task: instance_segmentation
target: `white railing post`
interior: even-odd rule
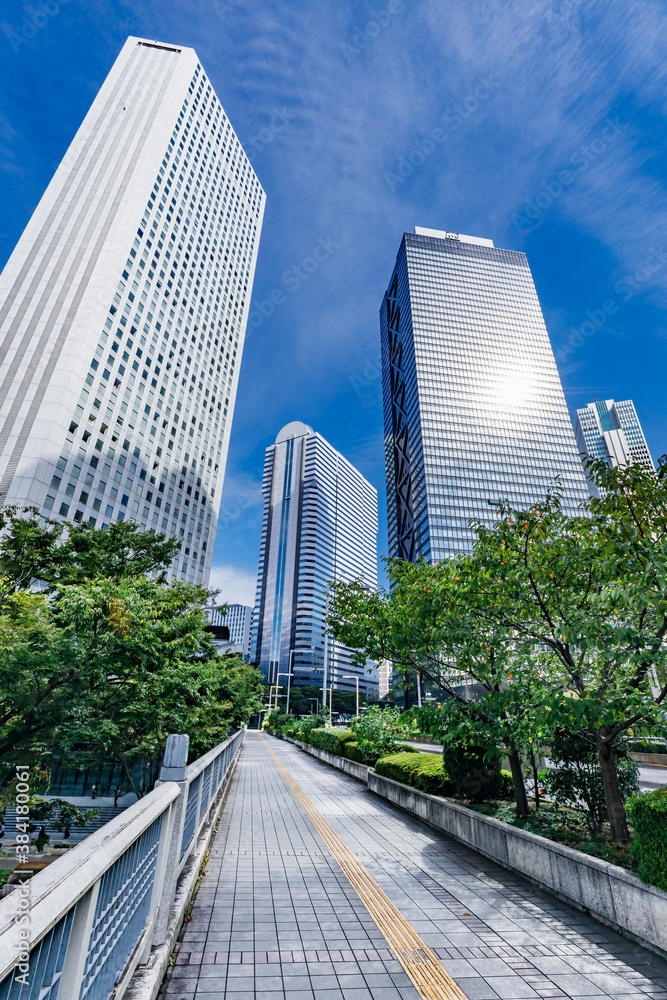
[[[72,926],[58,994],[59,1000],[78,1000],[85,969],[86,960],[88,955],[90,940],[100,886],[101,879],[98,879],[91,888],[78,902]]]
[[[189,735],[169,735],[166,744],[164,758],[157,786],[167,781],[175,781],[179,787],[179,796],[172,805],[169,835],[164,854],[163,878],[161,883],[156,880],[156,888],[162,885],[151,944],[158,946],[166,941],[172,909],[174,903],[179,872],[180,852],[184,826],[187,801],[188,785],[186,775],[189,746]]]

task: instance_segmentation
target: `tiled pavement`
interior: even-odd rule
[[[160,997],[168,1000],[418,1000],[418,994],[336,862],[291,793],[268,753],[268,746],[433,951],[471,1000],[541,998],[667,998],[667,962],[443,835],[439,835],[368,792],[363,785],[281,741],[248,733],[194,909]]]

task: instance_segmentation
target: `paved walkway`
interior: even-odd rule
[[[369,793],[364,786],[286,743],[250,732],[247,737],[193,912],[161,995],[171,1000],[417,1000],[421,997],[461,997],[460,991],[417,990],[335,858],[347,850],[370,877],[367,884],[380,886],[375,900],[387,897],[401,912],[385,929],[390,940],[395,936],[393,925],[407,921],[470,1000],[542,998],[667,998],[667,963],[454,841],[437,833]],[[309,818],[314,813],[332,831],[333,855]],[[285,770],[301,792],[291,790]]]

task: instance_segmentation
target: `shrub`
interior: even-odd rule
[[[310,733],[310,741],[312,746],[330,753],[340,756],[344,756],[347,731],[338,729],[331,727],[321,727],[323,728],[312,729]],[[353,740],[354,734],[350,733],[349,735]]]
[[[372,706],[351,722],[350,726],[355,735],[363,762],[372,765],[381,757],[398,752],[403,749],[400,743],[411,736],[411,730],[401,719],[400,713],[395,709],[389,708],[381,709],[377,706]]]
[[[443,765],[454,785],[457,796],[479,803],[500,797],[502,782],[500,770],[500,759],[494,747],[491,756],[488,760],[489,749],[484,746],[445,742],[443,749]]]
[[[579,838],[586,832],[586,825],[584,815],[555,804],[550,805],[544,804],[537,810],[532,811],[526,816],[518,816],[515,805],[504,801],[498,808],[495,814],[495,818],[541,836],[557,840],[565,838]]]
[[[664,738],[656,737],[647,737],[642,739],[634,739],[627,741],[624,745],[625,752],[633,752],[649,754],[667,754],[667,742]]]
[[[667,891],[667,789],[663,788],[654,791],[633,796],[628,803],[628,811],[634,830],[634,840],[632,846],[632,854],[637,863],[639,878],[646,883]]]
[[[397,752],[403,752],[420,753],[417,747],[410,744],[400,744],[400,750]]]
[[[412,779],[413,773],[419,766],[420,762],[419,757],[422,755],[417,755],[410,752],[400,752],[383,756],[377,760],[375,767],[376,773],[388,778],[405,784],[412,785]]]
[[[282,709],[278,708],[279,709],[274,709],[265,716],[263,723],[263,728],[271,733],[282,732],[282,728],[290,718]]]
[[[344,756],[348,759],[361,763],[363,763],[362,755],[355,740],[350,740],[345,743],[344,748]]]
[[[310,744],[310,733],[315,729],[324,727],[326,724],[325,714],[321,713],[318,715],[312,714],[304,717],[298,721],[295,728],[294,737],[306,743]]]
[[[424,792],[435,795],[452,795],[456,788],[449,778],[444,768],[443,759],[440,754],[430,753],[424,753],[420,755],[417,767],[412,773],[412,783],[414,787]]]
[[[454,785],[449,779],[443,765],[443,760],[441,754],[414,752],[412,747],[410,750],[387,755],[379,759],[374,767],[378,774],[434,795],[448,795],[454,793]]]
[[[341,743],[346,744],[352,742],[356,742],[356,738],[355,733],[348,729],[340,729],[336,731],[338,732]]]

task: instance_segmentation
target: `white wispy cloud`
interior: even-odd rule
[[[216,604],[229,603],[227,604],[237,603],[254,607],[256,578],[254,574],[236,566],[224,565],[214,565],[211,570],[210,587],[220,591],[216,599]]]

